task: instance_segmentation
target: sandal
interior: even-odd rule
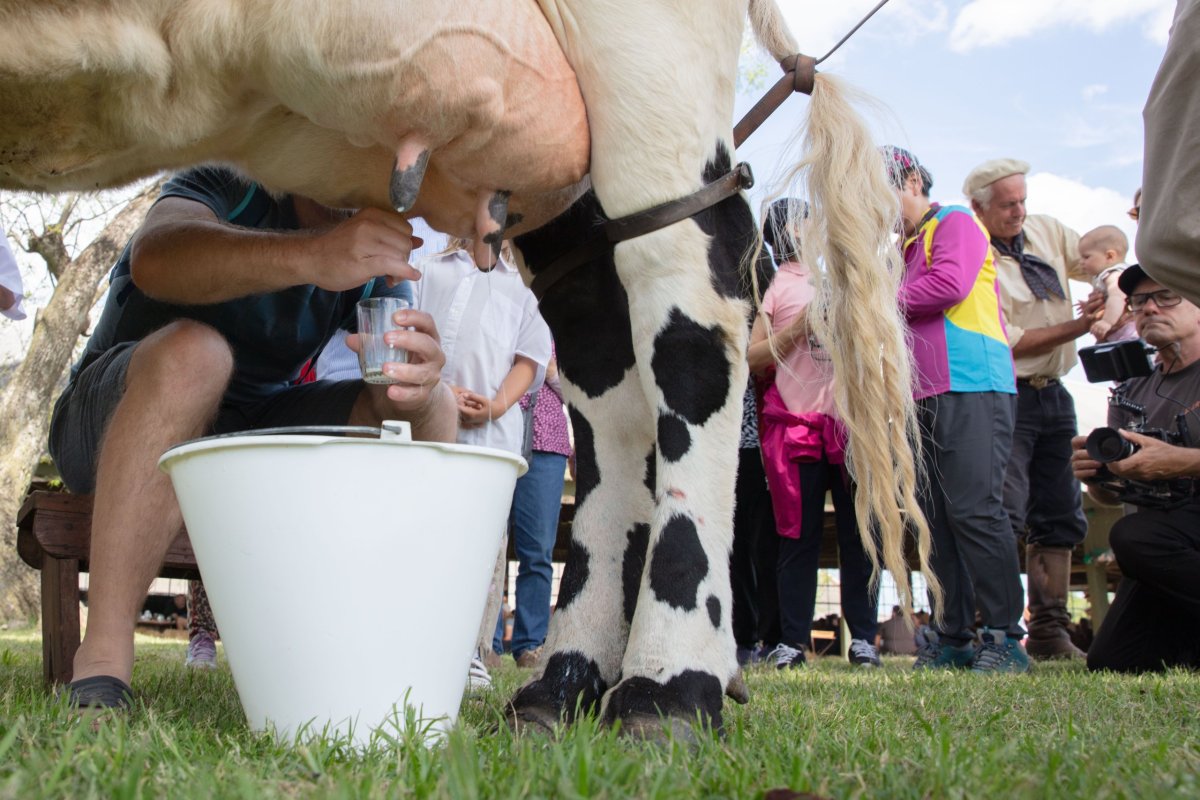
[[[103,709],[124,710],[130,707],[132,700],[132,688],[119,679],[111,676],[99,675],[72,682],[66,686],[70,706],[81,709]]]

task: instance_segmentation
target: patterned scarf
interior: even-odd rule
[[[1001,255],[1014,259],[1019,263],[1022,276],[1032,292],[1040,300],[1048,300],[1051,293],[1062,299],[1066,299],[1063,287],[1053,266],[1033,254],[1024,252],[1025,239],[1023,231],[1014,238],[1011,247],[996,237],[991,237],[991,244]]]

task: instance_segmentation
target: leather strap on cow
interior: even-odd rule
[[[785,73],[743,117],[734,128],[734,146],[739,148],[751,134],[789,97],[794,93],[812,94],[815,82],[816,62],[814,58],[801,54],[797,54],[783,59],[780,64]]]
[[[548,290],[563,277],[617,243],[658,230],[693,216],[742,190],[751,188],[755,182],[749,164],[739,163],[730,172],[689,195],[628,216],[607,221],[603,226],[603,235],[592,235],[552,262],[535,276],[530,288],[540,303]],[[793,93],[798,92],[811,95],[815,80],[816,59],[797,53],[780,61],[784,75],[734,127],[734,144],[737,148]]]
[[[605,222],[602,229],[603,235],[593,235],[555,260],[535,275],[530,288],[540,303],[549,288],[567,274],[591,260],[606,248],[610,249],[617,243],[658,230],[693,216],[742,190],[751,188],[755,182],[749,164],[739,163],[728,173],[691,194],[631,215]]]

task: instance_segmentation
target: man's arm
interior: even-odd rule
[[[1157,481],[1181,478],[1200,478],[1200,449],[1169,444],[1161,440],[1121,429],[1120,434],[1125,439],[1138,445],[1140,449],[1132,455],[1107,465],[1110,471],[1121,478],[1143,481]]]
[[[930,250],[930,264],[916,275],[910,275],[902,285],[898,295],[901,307],[909,319],[941,313],[966,299],[974,286],[990,246],[988,240],[973,218],[966,213],[951,211],[932,232],[934,237]]]
[[[1071,342],[1089,332],[1095,313],[1103,307],[1103,296],[1094,291],[1085,302],[1079,316],[1069,321],[1041,328],[1030,328],[1024,329],[1021,336],[1012,347],[1013,356],[1017,358],[1027,356],[1044,354],[1065,343]]]
[[[415,279],[420,275],[407,264],[412,245],[410,224],[398,214],[369,208],[340,223],[320,229],[284,232],[249,229],[223,222],[203,203],[179,197],[167,197],[154,204],[132,242],[131,269],[135,284],[146,294],[160,300],[182,304],[209,304],[310,283],[331,291],[343,291],[362,285],[372,278]]]

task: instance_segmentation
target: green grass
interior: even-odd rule
[[[984,678],[963,674],[912,674],[906,658],[889,661],[876,673],[857,672],[834,658],[785,674],[759,667],[748,672],[751,705],[727,707],[725,740],[704,739],[696,746],[631,743],[586,721],[555,739],[513,737],[501,723],[503,703],[524,677],[510,662],[496,674],[496,689],[465,700],[458,726],[442,744],[429,750],[412,737],[362,753],[327,739],[289,747],[247,729],[229,672],[199,673],[183,669],[183,643],[139,637],[134,682],[139,701],[129,716],[110,719],[97,730],[72,718],[60,701],[42,690],[39,640],[32,633],[0,632],[0,797],[69,797],[492,798],[755,798],[776,787],[831,797],[946,798],[1038,797],[1125,798],[1200,797],[1200,676],[1183,672],[1137,678],[1087,674],[1079,665],[1042,665],[1034,675]]]

